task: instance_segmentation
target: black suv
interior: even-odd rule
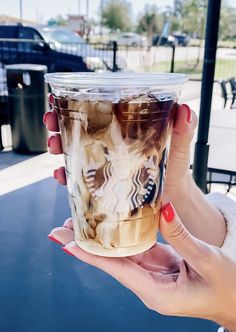
[[[57,72],[92,71],[87,66],[82,57],[77,55],[68,54],[53,50],[36,29],[32,27],[23,26],[19,24],[20,25],[0,25],[0,63],[3,67],[8,64],[30,63],[46,65],[48,68],[48,72]]]

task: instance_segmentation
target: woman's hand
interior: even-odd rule
[[[236,331],[236,292],[235,288],[236,272],[236,263],[222,253],[220,249],[205,243],[192,236],[182,224],[171,203],[167,203],[162,209],[162,216],[160,222],[160,229],[163,236],[175,250],[167,245],[158,244],[142,254],[124,258],[111,258],[101,257],[87,253],[81,249],[73,242],[74,236],[72,223],[70,219],[66,221],[63,227],[56,228],[50,233],[49,238],[64,245],[63,250],[81,260],[97,267],[108,273],[136,294],[148,308],[165,315],[184,316],[203,318],[212,320],[227,327],[231,332]]]
[[[163,201],[172,201],[184,224],[193,235],[213,245],[221,246],[224,240],[226,232],[224,219],[219,211],[207,202],[204,196],[195,184],[189,171],[190,146],[197,123],[197,118],[194,112],[185,104],[177,106],[170,150]],[[62,153],[62,148],[57,117],[55,110],[53,108],[53,99],[51,94],[49,99],[52,109],[52,111],[46,113],[44,117],[44,122],[48,130],[56,133],[51,136],[48,141],[49,153],[58,154]],[[66,184],[65,170],[63,166],[54,171],[54,176],[60,184]]]

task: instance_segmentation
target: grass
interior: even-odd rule
[[[231,59],[217,59],[216,63],[215,72],[215,79],[226,79],[232,77],[236,77],[236,61]],[[196,67],[196,61],[187,61],[189,62],[183,61],[177,61],[175,64],[174,71],[176,72],[188,74],[191,78],[198,78],[200,79],[202,75],[202,60]],[[170,63],[169,61],[167,62],[161,62],[152,66],[147,66],[140,68],[140,71],[153,72],[169,72],[170,70]]]
[[[232,40],[223,40],[225,41],[219,40],[218,43],[218,48],[236,48],[236,39]],[[200,42],[200,40],[198,39],[190,39],[190,42],[188,46],[194,46],[198,47]],[[202,47],[204,47],[204,40],[202,40]]]

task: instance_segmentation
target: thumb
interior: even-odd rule
[[[213,256],[213,250],[211,246],[201,241],[190,234],[188,230],[184,226],[170,201],[166,204],[161,207],[160,231],[164,238],[189,265],[198,273],[204,277],[209,277],[209,272]]]
[[[166,186],[168,186],[176,183],[176,175],[181,178],[189,171],[190,153],[190,146],[192,139],[194,135],[194,131],[197,125],[197,118],[194,112],[185,104],[179,105],[176,111],[176,115],[171,142],[168,162],[167,169]]]

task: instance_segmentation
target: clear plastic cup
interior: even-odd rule
[[[65,162],[68,190],[76,241],[77,245],[86,251],[98,255],[115,257],[134,255],[147,250],[155,244],[157,236],[158,224],[169,144],[171,136],[175,108],[182,85],[187,81],[187,76],[180,74],[108,73],[54,73],[45,75],[46,82],[50,84],[54,100],[54,107],[58,116]]]

